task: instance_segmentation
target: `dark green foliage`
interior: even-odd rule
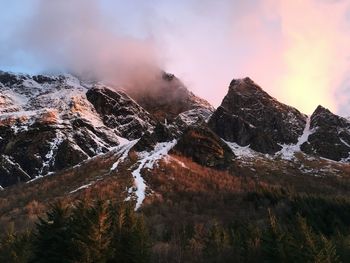
[[[116,209],[112,209],[113,211],[117,211],[112,218],[111,231],[113,234],[111,238],[111,247],[113,248],[112,255],[108,262],[133,263],[133,262],[138,263],[149,262],[149,250],[150,246],[148,240],[147,231],[142,217],[135,214],[131,205],[127,205],[125,206],[120,206]]]
[[[48,262],[57,263],[69,262],[72,257],[73,251],[71,251],[72,245],[72,234],[70,229],[68,211],[66,207],[59,203],[57,203],[51,207],[51,210],[47,214],[47,218],[39,218],[39,221],[36,226],[36,230],[34,235],[33,248],[33,258],[29,262],[38,263],[44,263]]]
[[[231,249],[230,244],[229,236],[227,230],[222,226],[215,222],[211,228],[210,229],[204,242],[204,255],[208,263],[209,262],[221,262],[225,259],[230,256]]]
[[[71,223],[72,237],[73,241],[72,244],[75,250],[74,259],[77,262],[94,262],[98,263],[106,262],[110,253],[110,234],[109,230],[110,228],[108,218],[109,214],[106,205],[99,201],[93,206],[87,206],[80,202],[72,212],[70,225]]]
[[[135,213],[132,206],[128,204],[124,204],[119,206],[109,205],[104,202],[98,201],[93,205],[87,205],[82,202],[73,207],[68,208],[60,203],[54,204],[47,213],[45,218],[40,218],[34,230],[32,237],[28,234],[23,234],[18,236],[11,232],[2,238],[0,249],[0,262],[8,262],[59,263],[81,263],[90,263],[123,262],[128,263],[137,262],[144,263],[149,262],[150,255],[147,231],[144,222],[143,217]]]
[[[30,235],[29,233],[19,234],[15,234],[11,229],[4,237],[1,241],[0,246],[0,262],[22,263],[27,262],[30,255],[31,250],[30,241]]]
[[[269,262],[288,262],[288,255],[289,257],[288,249],[289,247],[285,245],[288,243],[289,239],[287,232],[283,231],[276,218],[271,212],[271,210],[267,210],[269,211],[269,220],[267,228],[263,233],[262,238],[262,249],[264,257],[264,261]]]
[[[348,262],[350,253],[350,200],[346,198],[332,198],[328,196],[299,194],[278,188],[271,189],[261,188],[255,192],[247,193],[244,199],[253,205],[256,210],[265,211],[265,215],[253,220],[232,219],[234,223],[227,225],[214,220],[200,228],[196,225],[193,226],[194,231],[185,231],[188,235],[182,235],[183,229],[179,229],[177,233],[167,232],[173,235],[160,242],[153,256],[155,262],[283,262]],[[182,260],[170,260],[168,255],[182,249]],[[179,236],[186,236],[185,240],[181,240],[180,245],[176,241]]]
[[[67,207],[59,203],[52,206],[45,218],[40,218],[32,234],[28,233],[18,235],[11,231],[4,236],[0,244],[0,262],[35,262],[101,263],[196,262],[200,263],[213,262],[294,262],[327,263],[347,262],[350,257],[350,201],[346,198],[333,198],[316,195],[301,195],[280,189],[269,189],[263,188],[251,193],[245,193],[244,200],[260,211],[260,218],[232,218],[231,223],[224,223],[217,218],[210,219],[205,221],[195,220],[163,225],[154,232],[148,230],[154,230],[143,216],[134,212],[134,206],[128,203],[116,204],[109,202],[98,201],[93,204],[78,203],[71,207]]]
[[[288,226],[289,228],[282,229],[275,216],[270,213],[270,221],[269,225],[263,234],[262,241],[262,247],[264,259],[267,262],[339,262],[339,257],[336,250],[335,244],[320,233],[315,233],[307,223],[305,219],[298,215],[293,225]]]

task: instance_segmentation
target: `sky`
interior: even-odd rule
[[[350,0],[176,0],[49,0],[0,0],[0,23],[1,27],[0,42],[0,69],[34,74],[45,72],[61,72],[70,71],[93,74],[113,79],[122,83],[135,79],[139,80],[151,75],[155,68],[161,68],[178,76],[191,91],[218,106],[227,92],[230,81],[234,78],[250,77],[266,91],[279,100],[295,107],[304,113],[311,114],[318,105],[322,105],[343,116],[350,116]]]

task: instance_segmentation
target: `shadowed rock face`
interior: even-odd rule
[[[6,187],[17,183],[21,181],[26,181],[31,179],[31,177],[17,164],[11,161],[8,157],[4,155],[0,155],[0,179],[1,185],[2,187]]]
[[[93,104],[96,110],[100,115],[105,125],[110,128],[117,128],[123,138],[124,137],[130,139],[140,138],[145,131],[152,129],[155,123],[149,113],[147,112],[126,94],[120,91],[113,91],[107,88],[93,88],[88,90],[86,95],[91,104]]]
[[[179,154],[192,158],[196,162],[202,165],[219,169],[226,169],[230,167],[235,156],[229,147],[214,133],[204,124],[198,126],[190,126],[184,133],[180,138],[178,142],[171,152]]]
[[[308,141],[303,144],[301,148],[305,153],[323,157],[326,158],[337,161],[348,158],[350,151],[350,122],[344,118],[343,118],[332,113],[327,109],[319,105],[312,115],[311,120],[310,127],[312,131],[308,138]]]
[[[265,92],[249,78],[233,80],[230,85],[228,93],[225,97],[220,106],[214,113],[209,121],[209,127],[224,139],[231,142],[235,142],[242,146],[250,145],[251,148],[262,153],[275,153],[281,149],[280,144],[295,144],[302,133],[306,124],[306,116],[294,108],[281,103],[269,95]]]
[[[166,142],[168,142],[176,138],[178,134],[174,134],[167,126],[159,122],[158,122],[155,127],[152,133],[148,132],[145,132],[138,142],[133,146],[132,150],[138,151],[139,152],[146,151],[150,151],[154,148],[157,143]]]

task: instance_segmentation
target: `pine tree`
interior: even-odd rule
[[[26,232],[23,234],[16,234],[13,229],[10,229],[8,233],[4,236],[0,243],[0,262],[23,263],[28,261],[30,254],[31,249],[30,245],[30,233]]]
[[[111,221],[113,223],[111,227],[112,233],[112,237],[111,244],[113,251],[113,256],[107,261],[111,263],[113,262],[128,263],[144,263],[149,262],[149,248],[147,232],[145,227],[144,222],[142,217],[137,217],[133,209],[133,205],[128,204],[112,208],[110,213],[112,214]]]
[[[46,215],[47,219],[39,218],[39,221],[36,225],[36,232],[34,237],[33,246],[33,256],[30,262],[37,263],[58,263],[69,262],[71,261],[73,252],[70,250],[72,243],[72,237],[71,233],[68,228],[69,224],[68,210],[60,203],[56,203],[56,204],[52,206],[50,211]]]
[[[295,239],[300,245],[297,251],[295,251],[299,258],[305,262],[330,263],[339,262],[339,257],[337,254],[336,247],[332,241],[327,239],[324,235],[315,233],[312,229],[307,223],[306,219],[298,215],[297,220],[298,224],[298,228],[295,235]]]
[[[262,239],[262,251],[264,255],[264,260],[267,262],[293,262],[293,254],[291,253],[292,239],[286,229],[282,229],[276,217],[269,208],[268,212],[269,216],[269,224],[267,229],[263,232]]]
[[[324,263],[335,263],[340,262],[339,257],[337,254],[336,247],[332,241],[327,239],[324,235],[320,235],[319,238],[319,251],[315,257],[315,262]]]
[[[143,216],[141,215],[141,216],[137,217],[133,232],[133,234],[135,237],[135,246],[138,248],[135,256],[137,261],[136,262],[144,263],[149,262],[150,258],[150,247],[148,233],[145,224]]]
[[[333,242],[336,246],[337,253],[339,256],[341,262],[346,262],[350,257],[350,235],[344,235],[343,233],[339,233],[339,231],[336,236],[333,237]]]
[[[81,202],[74,208],[72,215],[71,226],[73,237],[73,245],[75,248],[75,262],[94,262],[99,263],[106,262],[109,254],[109,244],[110,242],[108,217],[106,205],[99,201],[93,206],[88,206]]]
[[[222,260],[227,260],[227,258],[223,259],[228,250],[230,245],[229,236],[228,234],[222,226],[217,223],[214,223],[210,230],[207,238],[205,243],[204,252],[207,261],[210,262],[223,262]]]

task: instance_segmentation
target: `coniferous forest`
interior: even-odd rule
[[[225,223],[218,218],[213,218],[205,222],[189,220],[171,224],[155,224],[147,210],[143,213],[134,211],[134,204],[130,202],[93,201],[89,203],[81,201],[69,205],[59,202],[51,205],[45,216],[41,217],[32,230],[17,232],[15,228],[2,235],[0,250],[0,262],[31,262],[35,263],[76,262],[97,262],[101,263],[116,262],[244,262],[350,262],[350,202],[348,198],[331,198],[318,195],[301,195],[278,189],[261,189],[258,191],[245,193],[245,202],[251,203],[255,208],[265,210],[264,217],[241,221],[234,218]]]

